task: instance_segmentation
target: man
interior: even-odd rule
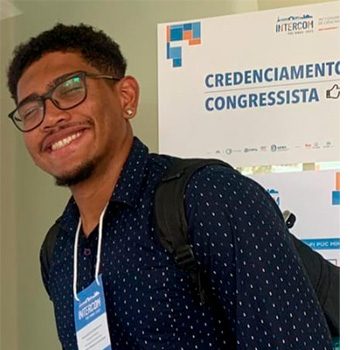
[[[204,271],[213,302],[203,305],[193,296],[189,274],[177,267],[171,256],[160,244],[156,232],[153,211],[155,190],[172,161],[172,157],[149,154],[146,146],[133,136],[130,119],[136,115],[139,93],[137,81],[132,76],[125,76],[126,64],[117,44],[102,32],[85,25],[69,26],[59,24],[17,48],[8,72],[8,85],[17,107],[10,115],[15,124],[23,133],[26,146],[37,166],[55,177],[57,185],[70,187],[72,196],[63,213],[49,271],[43,272],[43,281],[54,306],[59,338],[64,349],[88,349],[79,324],[80,317],[92,317],[85,329],[95,342],[90,349],[168,349],[293,349],[322,350],[331,349],[330,335],[321,310],[287,233],[284,222],[273,201],[260,186],[229,168],[221,166],[208,166],[194,174],[186,188],[185,203],[191,246]],[[103,322],[96,327],[93,304],[84,309],[84,301],[102,293],[106,305],[107,327]],[[108,345],[97,345],[101,338]]]

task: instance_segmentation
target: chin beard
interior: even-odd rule
[[[93,160],[82,165],[74,171],[68,174],[65,174],[61,176],[56,176],[55,178],[55,182],[57,186],[68,187],[75,185],[86,180],[91,176],[95,169],[95,163]]]

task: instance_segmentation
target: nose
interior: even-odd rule
[[[69,110],[62,110],[55,105],[50,99],[48,99],[44,102],[45,104],[45,113],[43,123],[42,122],[41,127],[44,131],[48,131],[58,126],[63,125],[71,119],[71,114],[70,116]]]

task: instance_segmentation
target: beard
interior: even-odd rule
[[[96,163],[95,161],[91,160],[81,165],[76,169],[68,174],[64,174],[60,176],[56,176],[55,178],[55,182],[57,186],[65,187],[69,187],[75,185],[76,185],[88,179],[93,173],[95,169]]]

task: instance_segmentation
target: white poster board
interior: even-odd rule
[[[159,135],[159,148],[161,153],[169,153],[187,157],[218,157],[236,166],[264,165],[309,162],[335,161],[339,159],[339,97],[340,93],[339,76],[340,72],[339,55],[339,2],[320,4],[196,20],[186,22],[162,24],[158,26]]]

